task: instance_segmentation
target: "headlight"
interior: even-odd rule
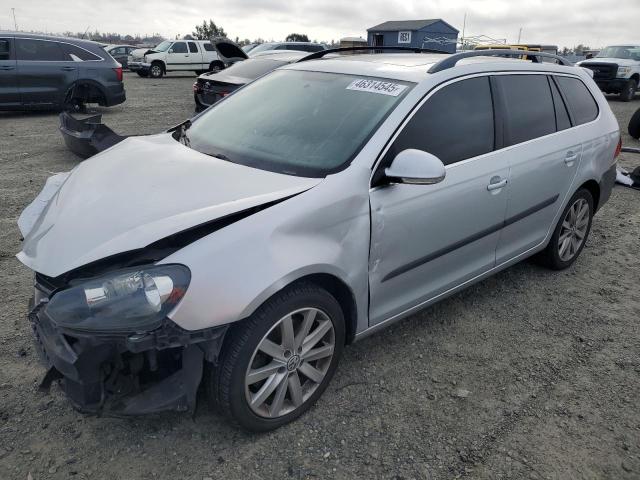
[[[89,280],[54,294],[46,307],[46,313],[56,325],[71,329],[98,332],[144,332],[157,328],[170,310],[183,298],[190,281],[190,272],[187,267],[180,265],[159,265],[118,271],[98,278]]]
[[[618,67],[617,72],[617,77],[620,78],[624,78],[628,76],[631,72],[631,67]]]

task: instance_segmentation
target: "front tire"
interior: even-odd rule
[[[625,86],[621,92],[619,97],[621,101],[628,102],[634,99],[636,91],[638,87],[638,82],[634,79],[630,79]]]
[[[540,260],[548,267],[555,270],[566,269],[575,262],[585,245],[590,231],[594,210],[594,200],[588,189],[580,188],[573,196],[562,213],[547,247],[540,253]]]
[[[640,139],[640,109],[638,109],[632,117],[629,123],[628,128],[628,132],[633,138]]]
[[[206,380],[206,388],[209,397],[226,417],[249,431],[262,432],[275,429],[294,420],[308,410],[323,393],[335,372],[343,349],[345,338],[344,316],[336,299],[324,290],[310,283],[301,283],[281,291],[265,303],[248,319],[234,326],[227,335],[218,367],[211,370]]]
[[[158,79],[162,77],[164,74],[164,69],[161,63],[159,62],[153,62],[150,67],[149,70],[149,76],[152,78]]]

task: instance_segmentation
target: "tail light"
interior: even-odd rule
[[[614,155],[614,159],[615,159],[620,155],[622,147],[622,140],[620,136]]]
[[[113,69],[116,74],[116,76],[118,81],[121,82],[123,81],[123,71],[122,67],[118,67]]]

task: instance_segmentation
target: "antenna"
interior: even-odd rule
[[[519,45],[521,41],[521,37],[523,28],[521,26],[519,30],[517,45],[518,43]]]
[[[16,32],[18,29],[18,28],[15,15],[15,8],[11,8],[12,13],[14,21],[14,28]]]

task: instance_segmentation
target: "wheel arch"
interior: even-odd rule
[[[62,104],[65,104],[68,99],[70,94],[77,88],[86,86],[98,92],[102,99],[104,104],[107,99],[107,95],[106,90],[103,85],[96,81],[92,79],[84,78],[79,78],[71,83],[65,91],[64,95],[62,99]],[[98,103],[102,104],[103,103],[97,102]]]
[[[592,196],[594,203],[594,211],[597,211],[600,205],[600,185],[594,179],[590,179],[580,185],[576,191],[577,191],[583,188],[590,192]]]
[[[160,64],[164,74],[166,74],[167,73],[166,66],[165,62],[163,60],[159,59],[154,59],[153,61],[152,59],[151,65],[155,64],[153,63],[158,63]]]

